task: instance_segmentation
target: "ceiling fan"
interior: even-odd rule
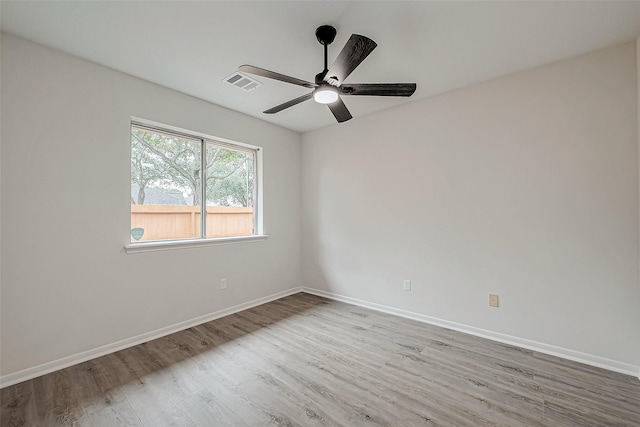
[[[327,67],[328,46],[334,41],[337,32],[333,26],[323,25],[316,29],[316,38],[324,47],[324,70],[315,76],[315,83],[302,80],[264,69],[249,65],[243,65],[239,67],[239,71],[264,77],[308,88],[314,91],[264,111],[267,114],[273,114],[313,98],[316,102],[327,105],[339,123],[353,118],[339,95],[360,96],[392,96],[409,97],[416,91],[416,83],[355,83],[347,84],[343,82],[365,58],[376,48],[377,44],[373,40],[361,35],[353,33],[331,67]]]

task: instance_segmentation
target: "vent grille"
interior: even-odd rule
[[[243,90],[247,92],[254,90],[258,87],[262,85],[260,82],[239,72],[235,72],[224,79],[224,81]]]

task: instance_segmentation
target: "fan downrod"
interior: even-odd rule
[[[316,75],[315,79],[315,83],[318,85],[322,84],[325,76],[328,71],[328,47],[334,40],[337,33],[336,29],[332,26],[328,25],[324,25],[317,28],[316,33],[316,37],[319,43],[323,45],[324,51],[324,68],[322,72]]]

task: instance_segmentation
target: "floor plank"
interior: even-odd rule
[[[640,380],[632,377],[371,310],[306,294],[300,293],[0,390],[0,426],[121,426],[144,427],[169,426],[199,427],[220,426],[416,426],[420,425],[465,426],[640,426]]]

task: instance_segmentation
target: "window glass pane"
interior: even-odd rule
[[[131,139],[131,242],[157,240],[192,238],[201,237],[200,225],[201,185],[201,141],[193,139],[185,138],[132,126]]]
[[[206,177],[207,237],[254,235],[255,163],[255,152],[241,151],[219,146],[214,143],[206,143]]]

